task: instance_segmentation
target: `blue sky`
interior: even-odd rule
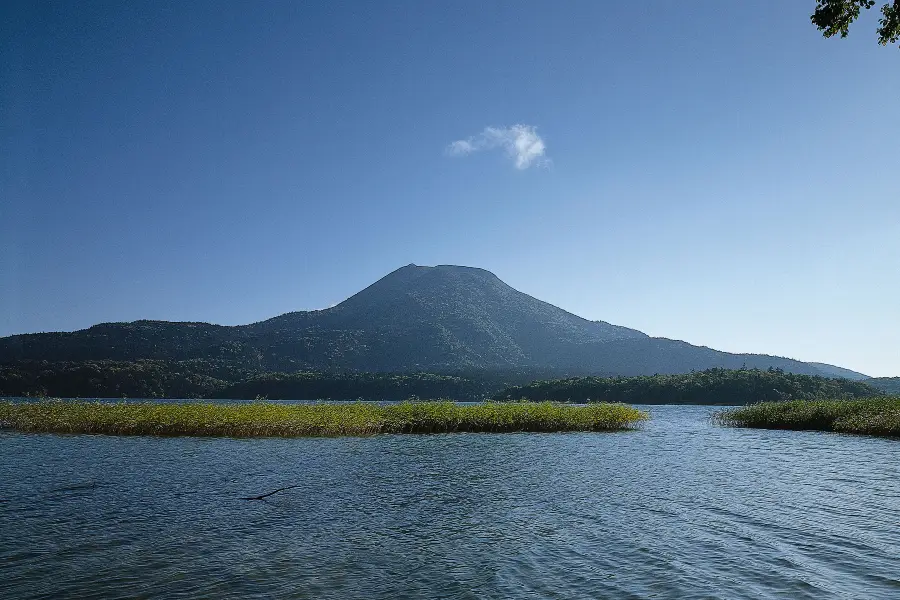
[[[424,2],[155,2],[3,3],[0,72],[0,334],[82,328],[98,322],[146,318],[240,324],[290,311],[332,306],[402,264],[460,264],[487,268],[516,288],[583,316],[730,351],[763,352],[832,363],[876,375],[900,375],[900,124],[895,117],[900,90],[900,49],[876,45],[874,13],[857,23],[846,40],[824,40],[809,22],[814,1]]]

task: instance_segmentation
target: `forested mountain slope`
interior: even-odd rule
[[[24,360],[78,362],[83,361],[210,361],[238,370],[291,372],[306,370],[380,372],[452,372],[475,369],[486,370],[530,369],[568,374],[627,375],[685,372],[713,368],[778,368],[795,373],[823,374],[822,366],[767,355],[727,353],[664,338],[652,338],[639,331],[601,321],[590,321],[511,288],[490,272],[476,268],[453,266],[426,267],[409,265],[395,271],[336,306],[325,310],[294,312],[249,325],[235,326],[139,320],[131,323],[105,323],[76,332],[39,333],[0,338],[0,365]]]

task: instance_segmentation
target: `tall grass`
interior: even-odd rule
[[[893,437],[900,437],[900,397],[888,398],[873,398],[854,400],[802,400],[782,402],[765,402],[716,413],[716,421],[726,426],[775,429],[827,431]]]
[[[387,433],[503,432],[612,431],[633,428],[650,415],[624,404],[598,404],[575,406],[549,402],[535,403],[490,403],[475,405],[459,405],[452,402],[409,402],[392,405],[358,403],[342,404],[291,405],[267,403],[236,404],[187,403],[177,404],[121,402],[115,403],[46,400],[22,403],[0,402],[0,427],[29,432],[76,433],[125,435],[264,437],[338,436],[345,435],[360,436]]]

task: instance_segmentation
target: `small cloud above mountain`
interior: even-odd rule
[[[445,151],[448,156],[459,157],[486,150],[502,149],[513,161],[516,168],[522,171],[533,166],[548,166],[549,160],[546,156],[546,145],[544,141],[538,134],[535,126],[529,125],[517,124],[509,127],[487,127],[480,133],[469,138],[454,141],[447,146]]]

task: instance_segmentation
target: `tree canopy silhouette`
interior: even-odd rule
[[[876,0],[817,0],[817,7],[811,18],[812,23],[823,33],[824,37],[829,38],[839,34],[842,38],[848,35],[849,27],[860,15],[862,9],[870,9],[876,4]],[[879,27],[877,31],[879,44],[884,45],[896,43],[900,38],[900,0],[893,0],[893,2],[884,4],[881,8],[882,16],[879,20]]]

